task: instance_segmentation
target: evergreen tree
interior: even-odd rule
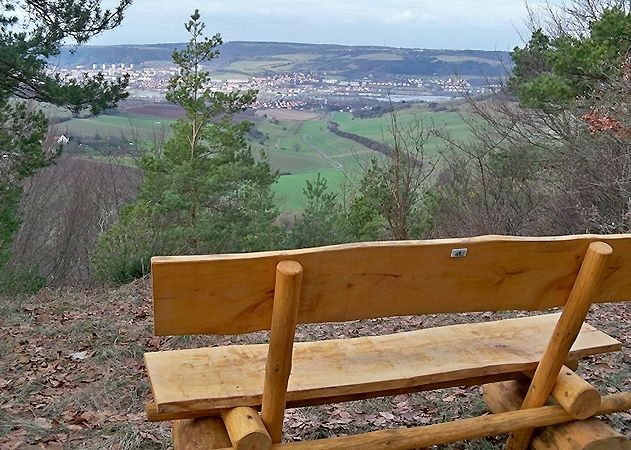
[[[105,81],[102,75],[77,80],[64,78],[46,71],[47,60],[60,54],[63,44],[80,45],[96,35],[119,25],[131,0],[121,0],[114,9],[102,9],[100,0],[79,1],[75,0],[23,0],[0,0],[0,292],[12,292],[37,289],[42,282],[34,268],[18,268],[8,265],[14,235],[20,224],[18,208],[22,190],[21,181],[48,164],[59,153],[55,147],[45,148],[43,144],[48,124],[44,115],[33,103],[42,102],[68,107],[74,114],[87,110],[94,114],[115,105],[118,100],[126,97],[127,78],[113,82]]]
[[[291,244],[294,248],[312,247],[347,242],[348,237],[342,205],[338,201],[337,194],[328,190],[327,180],[318,173],[316,181],[306,180],[306,185],[303,191],[306,198],[306,204],[302,218],[297,222],[291,232],[290,238]]]
[[[126,97],[126,78],[110,83],[101,74],[76,80],[46,71],[47,60],[60,54],[63,45],[81,45],[94,36],[118,26],[122,21],[124,12],[133,0],[120,0],[114,9],[102,9],[100,0],[0,0],[0,100],[4,102],[10,97],[39,101],[67,107],[76,114],[87,109],[94,114],[115,105],[116,101]]]
[[[515,64],[513,74],[509,81],[509,87],[516,95],[523,106],[551,112],[576,106],[576,100],[584,98],[605,82],[621,77],[631,49],[631,13],[617,4],[603,10],[601,15],[590,22],[588,30],[583,34],[572,34],[566,31],[553,38],[539,29],[533,32],[530,40],[524,48],[515,47],[511,57]]]
[[[209,38],[203,36],[204,25],[197,9],[186,26],[191,38],[184,50],[173,52],[173,59],[179,70],[170,80],[167,99],[185,108],[185,116],[175,122],[163,152],[148,152],[140,161],[143,177],[138,200],[126,208],[113,228],[100,237],[94,261],[97,272],[102,278],[125,281],[146,271],[149,257],[155,254],[191,254],[264,250],[279,245],[280,231],[273,223],[278,215],[271,188],[277,178],[262,155],[259,161],[254,158],[244,136],[252,124],[234,121],[234,114],[246,108],[256,97],[256,91],[222,93],[209,89],[209,74],[202,65],[218,56],[217,48],[222,42],[219,34]]]

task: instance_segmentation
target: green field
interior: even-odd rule
[[[458,139],[466,138],[470,132],[467,125],[457,112],[432,112],[424,106],[416,106],[409,109],[400,111],[397,115],[398,125],[404,129],[413,126],[418,122],[423,128],[428,129],[432,128],[448,132],[451,137]],[[343,112],[334,112],[331,116],[331,120],[338,123],[341,130],[367,137],[380,142],[391,143],[392,137],[390,132],[391,126],[391,118],[387,115],[376,118],[362,119],[354,119],[351,113]],[[430,137],[425,148],[427,157],[436,157],[443,144],[442,140],[437,137]]]
[[[165,127],[169,127],[172,121],[162,119],[134,117],[118,115],[100,115],[102,116],[80,119],[72,119],[61,123],[56,126],[56,133],[79,138],[92,138],[97,135],[103,138],[113,138],[117,139],[123,137],[130,140],[136,135],[141,139],[147,139],[151,137],[153,133],[158,131]]]
[[[349,168],[349,161],[363,160],[375,153],[361,144],[339,137],[328,131],[326,117],[304,121],[283,120],[279,121],[261,120],[255,128],[264,135],[264,139],[252,141],[252,147],[255,152],[263,151],[268,157],[273,168],[283,173],[298,173],[314,171],[325,169],[340,169]]]
[[[357,173],[359,166],[367,164],[371,158],[382,158],[381,154],[351,140],[340,137],[327,130],[329,120],[337,122],[341,130],[367,137],[380,142],[390,142],[389,130],[390,120],[389,115],[367,119],[354,119],[351,113],[336,112],[317,116],[313,115],[302,118],[277,120],[273,115],[256,117],[254,136],[249,141],[255,155],[265,154],[272,168],[281,174],[275,188],[282,209],[290,213],[300,211],[304,205],[303,188],[307,179],[316,179],[318,172],[327,179],[331,189],[339,193],[345,180]],[[122,115],[104,115],[94,118],[68,120],[57,125],[56,132],[79,140],[104,139],[150,142],[152,135],[166,130],[173,121],[163,118]],[[425,106],[421,105],[400,111],[398,115],[399,122],[404,128],[419,119],[426,127],[444,128],[455,138],[464,138],[469,131],[460,116],[453,112],[432,112]],[[438,138],[431,138],[426,147],[426,156],[435,158],[442,145]]]
[[[318,173],[327,180],[328,186],[334,192],[340,193],[345,179],[345,172],[333,169],[325,169],[316,171],[281,176],[275,185],[274,190],[281,210],[287,213],[298,213],[304,208],[305,200],[303,192],[306,180],[316,180]]]
[[[299,121],[286,120],[273,122],[268,119],[261,120],[255,128],[266,136],[262,142],[252,142],[253,149],[263,151],[267,154],[273,168],[286,175],[281,176],[275,190],[283,201],[283,207],[288,210],[300,210],[304,204],[303,190],[306,179],[315,179],[318,172],[326,178],[332,190],[339,192],[345,180],[357,173],[359,164],[365,165],[370,158],[383,156],[355,142],[338,136],[328,131],[327,126],[329,118],[324,116],[318,119]],[[466,138],[470,132],[462,118],[457,112],[431,112],[424,104],[398,112],[398,123],[403,127],[409,127],[417,121],[425,127],[439,129],[449,133],[454,138]],[[351,113],[335,112],[330,115],[330,120],[337,122],[342,130],[370,138],[377,141],[389,143],[392,139],[389,132],[391,118],[387,115],[368,119],[354,119]],[[426,157],[437,158],[445,143],[437,137],[431,137],[426,144]]]
[[[290,211],[300,211],[304,205],[303,189],[306,179],[314,180],[319,173],[328,180],[329,187],[338,193],[342,182],[348,175],[357,171],[359,163],[365,163],[370,157],[381,157],[381,155],[355,142],[340,137],[328,131],[326,117],[304,121],[284,120],[280,121],[262,120],[256,125],[256,129],[264,135],[264,139],[253,141],[251,145],[255,153],[262,152],[266,154],[272,168],[282,174],[275,188],[284,209]]]

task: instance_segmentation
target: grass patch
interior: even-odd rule
[[[98,137],[106,139],[116,139],[133,140],[135,132],[140,139],[148,139],[156,132],[160,130],[164,127],[169,127],[173,121],[166,119],[133,117],[113,115],[103,115],[95,117],[82,119],[73,119],[57,125],[56,132],[70,137],[87,139]]]
[[[439,129],[449,133],[452,138],[464,140],[470,136],[470,131],[468,125],[457,112],[431,112],[424,106],[415,106],[415,107],[401,111],[397,115],[400,126],[404,128],[410,126],[418,119],[426,127]],[[376,141],[388,144],[392,142],[392,138],[390,134],[390,118],[387,114],[376,118],[362,119],[354,119],[351,113],[343,112],[333,112],[330,120],[337,122],[341,130],[364,136]],[[433,137],[428,140],[425,148],[427,157],[435,157],[444,146],[444,142],[439,137]]]
[[[293,213],[297,213],[303,210],[306,200],[303,191],[306,185],[305,181],[308,180],[312,181],[316,179],[318,174],[327,179],[328,185],[331,191],[340,193],[345,177],[341,171],[333,169],[326,169],[312,172],[281,176],[273,188],[282,208],[287,212]]]

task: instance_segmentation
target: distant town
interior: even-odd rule
[[[266,76],[247,76],[228,74],[211,75],[210,88],[218,91],[229,92],[238,89],[255,89],[259,92],[257,101],[253,106],[258,109],[274,108],[307,110],[325,107],[332,102],[336,104],[353,99],[380,101],[420,101],[435,102],[466,95],[477,95],[491,92],[499,88],[499,84],[472,83],[466,79],[455,77],[440,78],[436,77],[421,78],[403,77],[399,79],[379,79],[370,73],[359,79],[343,79],[315,73],[299,73],[277,74]],[[175,66],[167,65],[154,67],[145,65],[138,67],[133,64],[118,64],[94,64],[90,66],[58,67],[50,70],[64,77],[80,79],[87,75],[92,76],[102,72],[106,79],[112,79],[128,74],[130,79],[129,90],[132,98],[163,102],[169,79],[177,70]]]

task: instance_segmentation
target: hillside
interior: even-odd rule
[[[436,77],[447,77],[457,75],[461,77],[502,77],[511,66],[509,53],[499,51],[414,49],[370,46],[349,46],[325,44],[282,43],[266,42],[234,42],[225,43],[221,48],[221,56],[210,65],[212,71],[248,75],[265,75],[300,72],[325,73],[331,76],[349,78],[372,76],[382,79],[395,78],[401,76]],[[163,44],[103,46],[81,46],[74,53],[67,48],[59,58],[50,61],[52,65],[68,66],[100,64],[113,64],[158,65],[171,63],[171,51],[184,45],[180,43],[167,43]]]
[[[150,287],[147,279],[138,281],[116,289],[46,289],[33,296],[22,298],[0,297],[0,349],[4,356],[0,361],[0,448],[9,450],[18,449],[160,449],[169,447],[171,438],[169,423],[147,423],[143,406],[150,397],[142,356],[145,351],[192,347],[200,344],[211,345],[263,342],[268,337],[262,332],[236,336],[212,336],[204,338],[153,337]],[[292,441],[360,432],[388,427],[420,425],[480,414],[484,409],[478,387],[447,389],[392,397],[288,410],[285,422],[285,436]],[[623,342],[624,351],[590,358],[581,363],[579,373],[605,393],[629,390],[630,374],[631,323],[623,318],[631,315],[631,303],[593,305],[587,321]],[[478,313],[474,314],[452,314],[357,321],[338,324],[300,325],[295,338],[303,341],[321,337],[342,338],[381,333],[389,333],[464,322],[493,320],[505,317],[510,313]],[[440,449],[502,449],[504,439],[500,437],[455,444]],[[631,415],[627,413],[610,414],[607,420],[613,427],[627,436],[631,436]]]
[[[388,130],[390,118],[388,114],[367,118],[356,118],[349,112],[317,112],[271,109],[245,112],[238,117],[254,122],[254,130],[247,136],[254,155],[266,154],[273,170],[278,171],[281,177],[274,187],[281,209],[292,214],[303,209],[305,199],[303,191],[306,179],[313,180],[319,174],[327,179],[332,190],[341,194],[341,188],[347,177],[357,173],[360,163],[365,163],[380,154],[360,143],[334,134],[328,128],[329,119],[338,123],[340,131],[353,133],[381,143],[390,140]],[[82,118],[60,117],[55,129],[56,133],[71,137],[71,142],[65,150],[98,158],[106,156],[117,156],[127,163],[124,157],[130,150],[129,142],[139,138],[147,144],[157,135],[168,135],[169,124],[181,114],[180,110],[168,104],[135,100],[125,102],[115,111],[98,117]],[[419,104],[400,111],[398,117],[402,125],[408,126],[416,119],[450,132],[452,136],[465,139],[469,136],[469,129],[457,111],[432,111],[427,105]],[[443,143],[437,136],[428,141],[426,150],[428,158],[438,159],[438,152]]]

